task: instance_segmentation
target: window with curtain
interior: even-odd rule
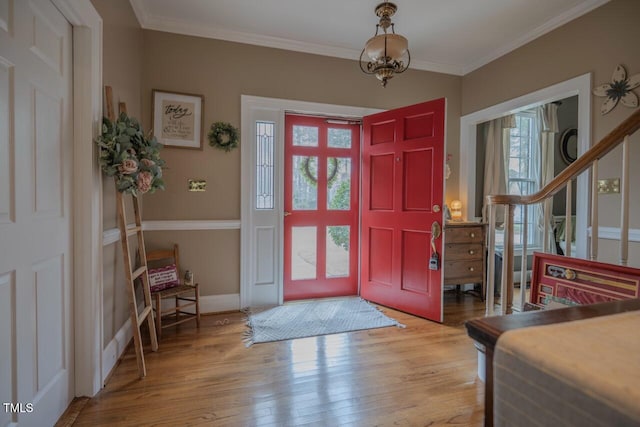
[[[535,111],[524,111],[515,114],[515,126],[509,129],[509,139],[508,152],[506,161],[508,169],[507,180],[507,190],[509,194],[518,195],[525,195],[534,193],[539,189],[538,178],[540,173],[539,166],[538,134]],[[536,222],[538,205],[524,206],[519,205],[515,207],[514,224],[514,247],[522,246],[524,237],[524,209],[528,209],[527,214],[527,247],[540,246],[541,238]],[[503,245],[503,232],[498,232],[496,236],[496,245]]]

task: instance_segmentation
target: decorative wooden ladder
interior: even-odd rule
[[[123,194],[116,190],[117,198],[118,220],[120,232],[129,300],[129,305],[133,335],[139,375],[141,379],[146,376],[146,372],[141,333],[140,328],[146,319],[150,336],[152,351],[157,351],[158,346],[150,292],[147,262],[141,222],[141,213],[139,207],[139,201],[136,196],[132,196],[135,220],[135,225],[129,228],[126,217],[125,198]],[[105,95],[108,118],[114,123],[116,118],[113,107],[113,95],[111,86],[105,86]],[[129,237],[137,235],[138,244],[136,262],[140,264],[133,271],[130,254]],[[141,279],[144,303],[143,310],[139,311],[136,295],[136,279]],[[119,102],[119,113],[126,113],[126,106],[125,102]]]
[[[146,370],[143,351],[142,338],[140,328],[146,319],[149,331],[152,351],[156,351],[158,346],[152,307],[145,247],[141,222],[141,214],[137,197],[132,196],[135,219],[135,225],[131,227],[127,225],[125,205],[125,199],[124,194],[116,190],[120,233],[129,300],[129,305],[138,370],[140,377],[146,376]],[[129,237],[137,235],[137,259],[140,265],[133,270],[130,254]],[[136,279],[141,279],[144,303],[143,310],[139,311],[136,295]]]

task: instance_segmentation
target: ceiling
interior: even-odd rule
[[[349,59],[358,59],[365,42],[374,34],[377,21],[374,10],[379,0],[129,0],[142,28],[225,40]],[[397,33],[408,38],[412,59],[410,68],[463,75],[592,10],[609,0],[394,0],[399,10],[393,18]]]

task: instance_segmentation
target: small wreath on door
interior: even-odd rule
[[[238,146],[239,132],[234,126],[229,123],[221,122],[216,122],[211,125],[210,130],[208,134],[209,144],[214,147],[225,150],[227,152]]]
[[[315,186],[317,185],[317,177],[313,175],[313,174],[310,168],[311,160],[311,156],[306,156],[300,165],[300,170],[304,178],[310,185]],[[334,157],[330,157],[328,160],[329,168],[327,180],[329,186],[331,186],[335,181],[337,177],[338,167],[338,159]]]

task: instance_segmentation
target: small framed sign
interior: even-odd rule
[[[165,146],[195,149],[202,149],[204,99],[202,95],[168,92],[154,89],[152,103],[153,107],[152,124],[153,133],[159,143]]]

